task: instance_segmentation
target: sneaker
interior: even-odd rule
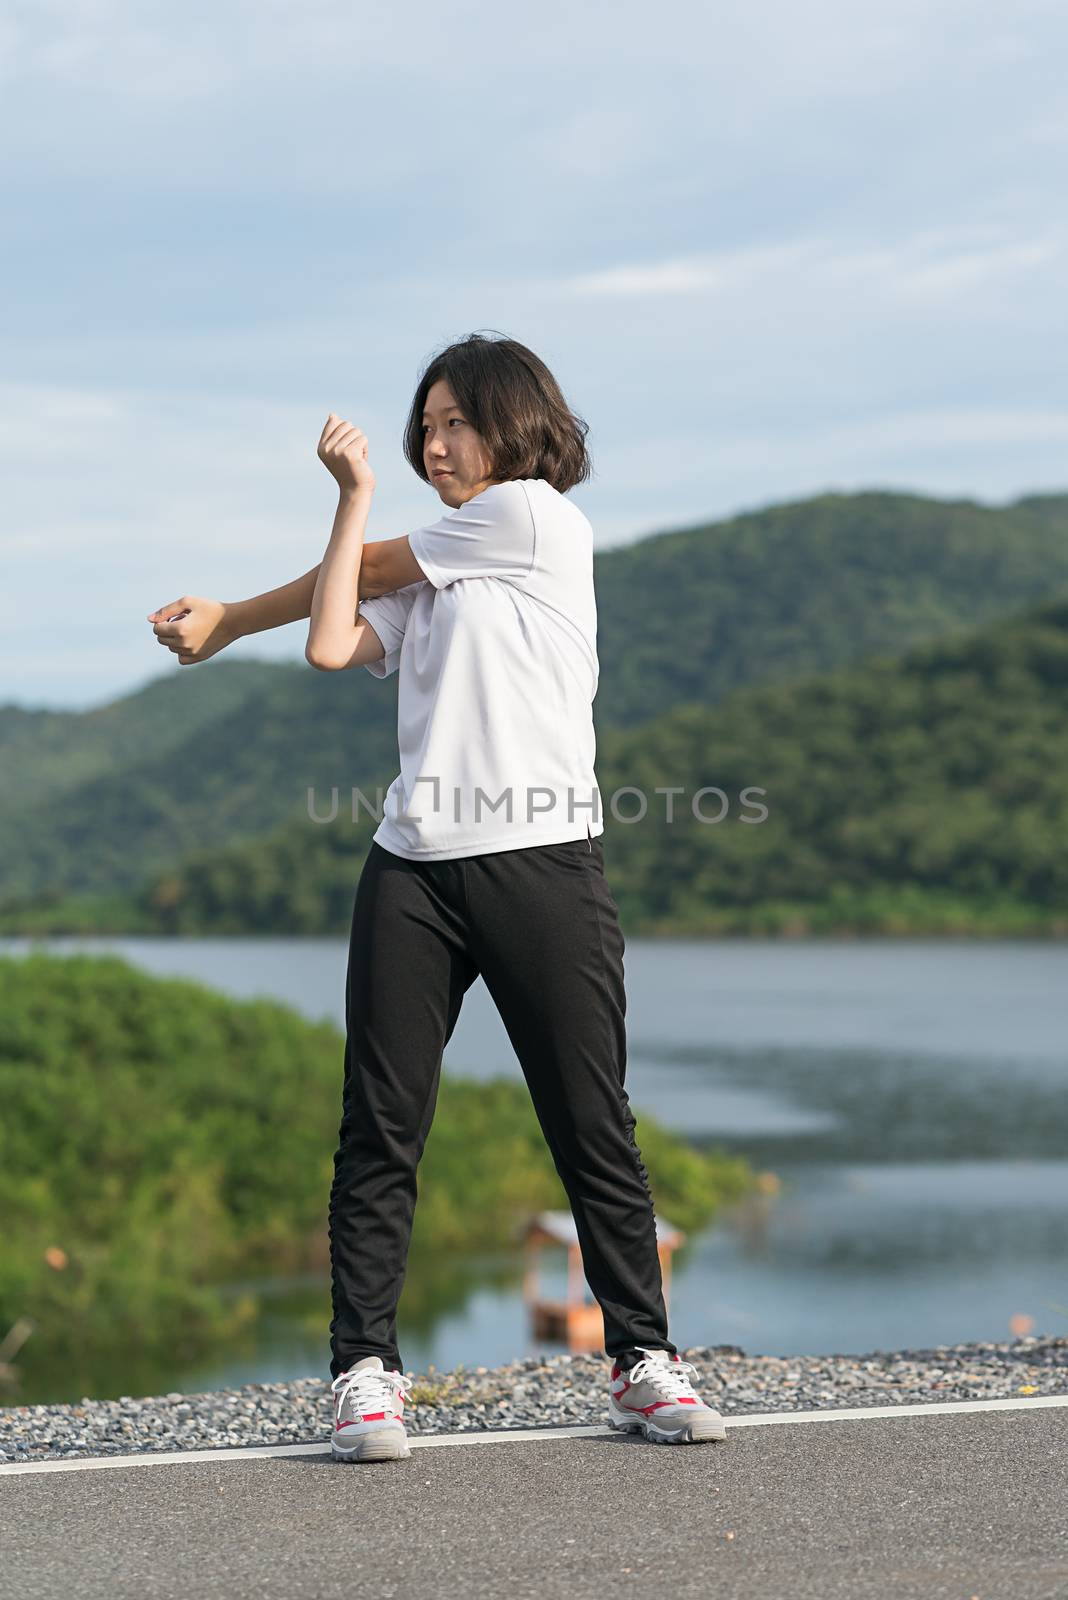
[[[403,1419],[404,1401],[412,1385],[398,1370],[386,1371],[380,1357],[369,1355],[333,1380],[331,1387],[335,1400],[332,1454],[335,1459],[350,1461],[374,1461],[407,1458],[410,1454]]]
[[[689,1374],[697,1375],[694,1365],[665,1350],[639,1347],[643,1358],[628,1370],[615,1361],[612,1369],[608,1407],[608,1421],[613,1427],[627,1431],[640,1431],[653,1443],[696,1443],[727,1438],[724,1420],[718,1411],[707,1405],[692,1389]]]

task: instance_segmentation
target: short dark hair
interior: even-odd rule
[[[591,476],[592,465],[585,443],[588,425],[568,407],[558,384],[546,365],[527,347],[502,335],[495,338],[473,333],[434,355],[420,379],[405,428],[403,446],[406,459],[424,482],[431,482],[424,463],[422,416],[429,390],[440,379],[446,379],[463,411],[485,443],[493,464],[492,478],[496,483],[525,478],[544,478],[562,494]]]

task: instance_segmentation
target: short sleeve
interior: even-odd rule
[[[424,585],[423,579],[389,593],[359,601],[359,617],[369,622],[384,646],[384,657],[364,664],[367,670],[376,677],[385,678],[398,670],[405,629],[417,594]]]
[[[536,525],[523,481],[513,480],[490,486],[433,523],[408,534],[410,548],[429,581],[438,589],[463,578],[490,577],[522,581],[533,571],[536,545]]]

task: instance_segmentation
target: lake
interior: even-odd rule
[[[856,1353],[1012,1336],[1013,1331],[1068,1334],[1068,948],[1031,941],[633,941],[626,942],[630,1096],[639,1120],[643,1108],[691,1138],[741,1151],[781,1179],[781,1188],[725,1215],[676,1256],[670,1296],[672,1338],[682,1345],[732,1343],[753,1354]],[[48,940],[50,950],[114,950],[153,974],[193,977],[236,996],[267,995],[342,1026],[346,944],[338,940],[177,940],[122,938]],[[461,1264],[471,1286],[464,1301],[414,1327],[401,1316],[402,1356],[410,1368],[492,1365],[543,1349],[529,1338],[515,1263],[492,1259]],[[326,1373],[329,1294],[324,1282],[287,1280],[267,1286],[267,1311],[257,1332],[224,1359],[166,1376],[166,1389],[187,1390]],[[446,1071],[477,1078],[521,1073],[484,985],[469,992],[445,1058]],[[27,941],[7,939],[0,950],[23,951]]]

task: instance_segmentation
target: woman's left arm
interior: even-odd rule
[[[324,426],[317,453],[339,484],[339,501],[328,546],[318,571],[310,607],[310,623],[305,655],[311,665],[324,670],[335,670],[350,663],[360,638],[368,630],[359,620],[359,582],[366,527],[376,481],[369,462],[367,440],[362,430],[330,414]]]
[[[336,669],[349,664],[360,636],[366,630],[359,613],[359,583],[364,534],[371,501],[371,491],[340,495],[330,540],[317,576],[309,613],[310,619],[305,655],[309,664],[324,670]]]

